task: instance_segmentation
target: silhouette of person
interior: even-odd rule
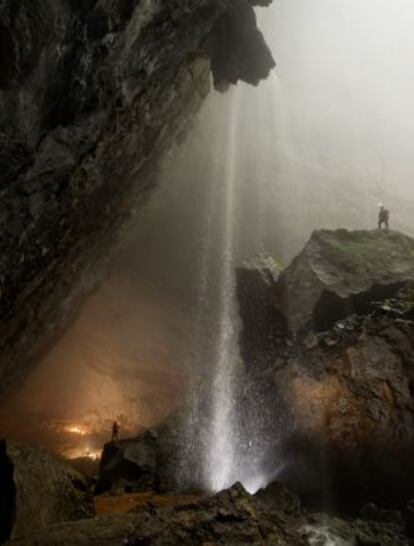
[[[119,426],[117,422],[118,421],[114,421],[113,425],[112,426],[112,442],[116,442],[118,440],[119,430]]]
[[[378,228],[381,230],[384,226],[387,231],[389,228],[389,219],[390,215],[389,210],[385,209],[383,205],[380,205],[380,208],[378,220]]]

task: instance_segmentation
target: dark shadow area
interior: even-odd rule
[[[321,441],[297,435],[290,438],[282,447],[279,452],[273,455],[273,460],[284,461],[285,465],[277,479],[300,496],[305,506],[310,509],[356,515],[366,503],[375,503],[382,508],[395,509],[403,509],[412,497],[414,488],[414,444],[401,450],[367,445],[354,451],[336,450],[327,446]]]
[[[376,301],[382,301],[395,296],[398,292],[406,283],[401,282],[393,284],[385,285],[374,284],[369,291],[356,294],[348,298],[342,298],[333,293],[328,291],[324,291],[314,309],[313,316],[313,325],[316,332],[321,332],[329,330],[338,321],[346,318],[353,314],[365,315],[372,311],[372,303]]]
[[[205,46],[212,60],[212,69],[215,86],[220,90],[226,90],[230,84],[235,84],[241,78],[251,84],[257,85],[261,79],[266,78],[275,65],[272,55],[262,35],[257,26],[256,16],[250,4],[241,5],[237,3],[219,18],[211,34],[205,42]]]
[[[7,455],[7,445],[5,440],[1,440],[0,443],[0,543],[3,543],[11,537],[16,515],[16,491],[13,479],[14,468],[12,463]]]
[[[239,310],[242,326],[239,337],[241,355],[249,371],[258,371],[271,366],[277,356],[281,341],[287,335],[288,329],[286,318],[276,311],[272,298],[272,291],[275,285],[275,281],[272,277],[266,278],[264,273],[271,273],[253,268],[244,267],[235,269],[237,281],[236,286]]]
[[[0,26],[0,87],[8,87],[11,83],[12,80],[15,75],[15,54],[12,34],[9,29],[3,26]]]
[[[117,442],[110,442],[105,445],[99,467],[99,480],[94,490],[95,495],[101,494],[111,489],[115,483],[119,489],[121,486],[126,492],[126,488],[131,488],[135,491],[155,490],[155,473],[152,464],[155,459],[156,442],[151,433],[147,433],[140,438],[124,440]]]

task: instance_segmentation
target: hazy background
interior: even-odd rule
[[[107,281],[87,304],[79,321],[29,378],[26,387],[3,408],[0,414],[0,432],[50,443],[55,430],[53,423],[83,423],[102,432],[115,417],[122,420],[123,432],[156,423],[176,406],[185,388],[185,375],[205,267],[214,272],[218,267],[225,218],[229,171],[235,178],[232,200],[233,244],[236,263],[259,252],[270,253],[286,264],[299,251],[314,229],[344,227],[352,229],[376,228],[379,201],[391,210],[391,227],[413,234],[412,213],[414,197],[414,5],[412,0],[276,0],[272,8],[258,11],[259,20],[279,66],[269,79],[257,88],[241,85],[224,95],[212,92],[183,144],[169,152],[157,191],[130,229],[129,238]],[[65,448],[80,440],[64,437]],[[82,449],[88,449],[90,441],[82,439]],[[214,322],[214,305],[208,308]]]

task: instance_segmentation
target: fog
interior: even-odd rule
[[[321,226],[374,227],[378,203],[383,202],[391,209],[394,227],[411,232],[411,207],[413,202],[414,146],[413,108],[414,76],[411,66],[414,50],[414,40],[411,29],[414,22],[414,5],[408,0],[352,0],[344,2],[340,0],[283,0],[276,3],[270,16],[263,11],[260,15],[261,25],[276,55],[278,67],[271,80],[259,89],[256,98],[248,91],[254,110],[267,102],[266,97],[272,96],[272,110],[270,116],[274,123],[274,139],[264,139],[273,149],[270,165],[277,181],[273,198],[284,204],[278,211],[288,208],[297,215],[301,231],[285,217],[284,226],[297,232],[297,237],[307,237],[310,230]]]
[[[224,95],[213,91],[183,141],[171,150],[163,166],[157,190],[129,228],[128,238],[106,282],[86,305],[79,321],[28,380],[24,389],[3,410],[3,425],[20,419],[22,427],[33,418],[103,422],[125,415],[124,426],[152,426],[176,407],[183,390],[182,374],[185,363],[191,366],[191,340],[200,339],[193,331],[200,303],[201,286],[215,286],[222,254],[220,248],[225,217],[229,160],[232,164],[232,262],[233,266],[258,253],[268,253],[287,264],[317,228],[375,229],[380,201],[391,211],[391,227],[413,234],[412,209],[414,198],[414,73],[411,68],[414,56],[414,6],[411,0],[277,0],[271,9],[258,10],[259,21],[277,61],[277,70],[257,88],[241,84]],[[203,311],[214,322],[214,300],[219,292],[206,295],[213,302]],[[203,270],[207,266],[210,278],[208,285]]]
[[[241,259],[260,251],[272,253],[286,263],[299,251],[314,229],[339,227],[369,229],[376,227],[379,202],[391,210],[392,227],[412,234],[411,211],[414,200],[414,125],[412,121],[414,106],[414,74],[410,68],[414,52],[414,8],[408,0],[350,0],[278,0],[272,7],[258,10],[259,23],[276,58],[277,67],[268,80],[256,87],[240,84],[226,95],[212,94],[203,109],[184,147],[173,152],[163,177],[162,189],[152,202],[154,223],[156,223],[156,209],[163,210],[163,220],[173,227],[192,214],[191,227],[201,227],[201,213],[214,169],[211,165],[229,154],[229,143],[223,136],[235,124],[238,234],[237,243]],[[190,244],[188,236],[180,239]]]

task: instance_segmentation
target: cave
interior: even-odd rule
[[[170,544],[280,544],[290,546],[377,544],[384,546],[409,546],[413,534],[414,385],[414,242],[410,103],[414,82],[406,69],[414,43],[407,21],[414,11],[399,0],[393,10],[381,0],[377,9],[321,0],[239,0],[145,1],[5,0],[0,8],[0,234],[0,542],[11,546],[101,544]],[[390,71],[385,81],[382,58]]]

